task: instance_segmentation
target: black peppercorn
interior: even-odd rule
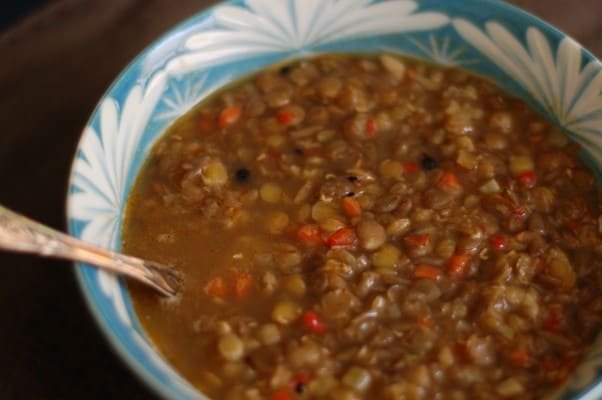
[[[350,175],[352,176],[348,176],[347,178],[350,182],[354,182],[358,180],[358,177],[356,176]]]
[[[249,178],[251,174],[250,170],[246,168],[241,168],[236,171],[235,176],[237,181],[242,183],[247,181]]]
[[[279,73],[284,76],[287,76],[292,70],[292,66],[288,65],[287,65],[280,68]]]
[[[300,382],[295,385],[295,392],[299,394],[300,394],[304,393],[305,389],[305,386],[303,382]]]
[[[422,159],[421,162],[422,168],[425,170],[430,170],[434,169],[438,167],[438,162],[433,158],[427,154],[424,154]]]

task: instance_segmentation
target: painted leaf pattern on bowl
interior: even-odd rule
[[[525,45],[504,26],[494,21],[486,22],[484,31],[464,19],[456,19],[452,23],[460,35],[525,88],[548,114],[550,118],[566,129],[595,158],[598,164],[602,163],[602,71],[598,62],[590,61],[583,66],[582,48],[569,37],[563,38],[555,50],[541,31],[534,27],[529,27],[525,34]]]
[[[245,0],[242,4],[220,6],[211,13],[216,26],[191,35],[185,42],[186,51],[169,62],[167,69],[170,73],[184,73],[194,69],[257,56],[264,54],[309,51],[316,46],[337,41],[386,34],[427,30],[439,28],[449,23],[449,17],[441,12],[427,11],[417,11],[418,3],[410,0],[394,0],[379,2],[368,0],[351,1],[329,0],[310,0],[298,1],[288,0],[275,2],[270,0]]]

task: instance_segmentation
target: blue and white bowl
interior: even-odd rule
[[[429,61],[464,68],[491,79],[508,91],[524,99],[550,120],[566,129],[571,138],[582,145],[584,158],[591,165],[600,181],[602,169],[602,64],[572,39],[538,19],[502,2],[494,0],[447,1],[443,0],[232,0],[220,4],[192,17],[160,38],[130,64],[99,102],[82,135],[71,171],[67,210],[70,233],[86,241],[118,250],[126,200],[137,172],[152,145],[168,125],[196,103],[229,81],[281,60],[325,52],[348,52],[385,51],[408,55]],[[85,298],[106,336],[131,368],[162,396],[175,399],[206,399],[169,366],[153,347],[139,324],[124,283],[113,276],[85,265],[78,265],[77,273]],[[555,399],[602,399],[602,339],[601,335],[592,352],[582,363],[567,384],[550,398]]]

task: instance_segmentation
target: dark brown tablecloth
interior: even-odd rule
[[[78,137],[96,102],[121,69],[145,46],[179,21],[214,2],[210,0],[56,0],[53,4],[0,35],[0,189],[0,202],[56,228],[64,228],[64,204],[67,176]],[[0,358],[0,399],[153,399],[153,395],[124,365],[114,354],[92,320],[80,295],[69,263],[1,253],[0,258]],[[535,13],[573,36],[598,56],[602,55],[602,0],[580,0],[572,2],[564,0],[514,0],[517,4]]]

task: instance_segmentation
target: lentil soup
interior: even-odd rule
[[[163,355],[184,377],[213,399],[281,400],[294,399],[540,399],[562,384],[592,343],[602,324],[600,208],[596,179],[578,158],[578,147],[519,100],[508,96],[487,81],[457,69],[446,69],[388,55],[326,55],[265,70],[209,98],[177,121],[154,147],[131,192],[124,229],[124,251],[175,266],[185,277],[183,292],[174,299],[161,299],[132,283],[129,290],[141,322]]]

